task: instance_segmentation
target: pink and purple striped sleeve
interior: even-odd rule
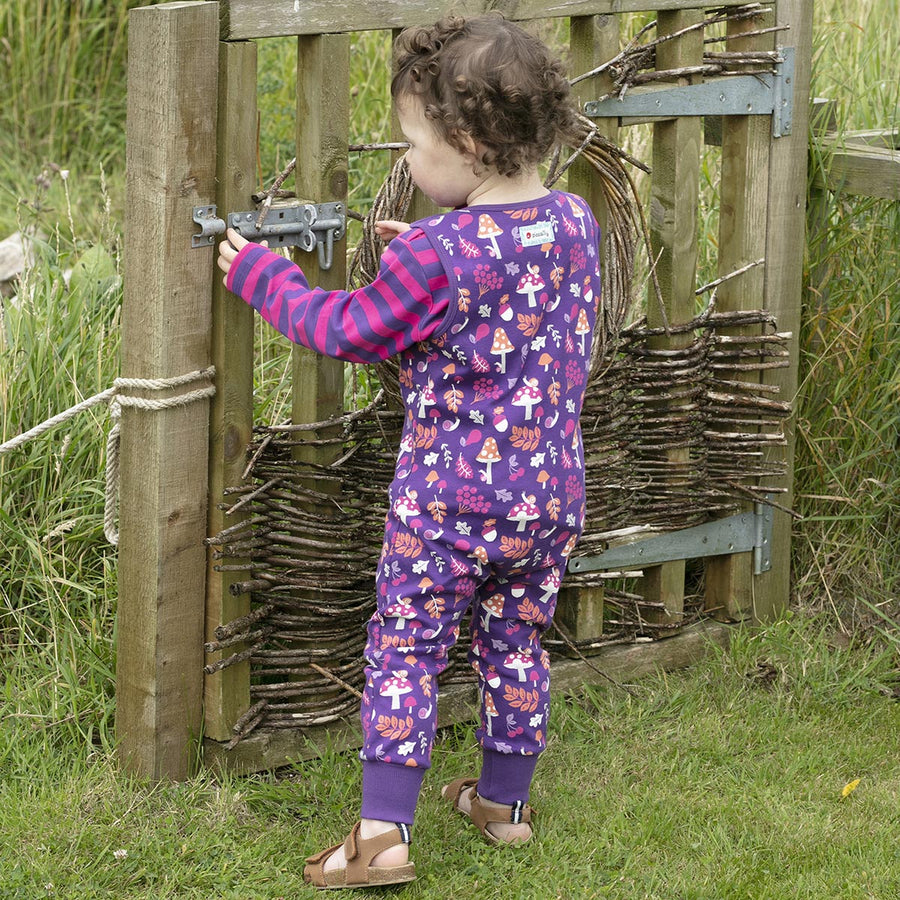
[[[359,363],[377,362],[401,352],[416,343],[443,331],[451,312],[449,283],[439,257],[422,231],[414,228],[393,240],[384,251],[378,276],[370,285],[353,291],[330,291],[309,285],[301,269],[283,257],[255,244],[249,244],[240,251],[228,274],[227,286],[257,310],[264,319],[292,341],[331,357]]]

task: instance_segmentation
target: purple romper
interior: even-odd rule
[[[364,313],[350,313],[353,294],[339,293],[343,311],[311,318],[283,295],[288,262],[257,247],[242,250],[229,275],[229,285],[290,338],[341,358],[353,358],[338,345],[354,331],[377,330],[371,303],[392,307],[394,320],[404,315],[396,298],[408,291],[423,310],[415,326],[427,335],[401,341],[400,386],[406,411],[376,582],[378,608],[368,624],[366,679],[362,703],[363,817],[411,823],[424,771],[429,767],[437,713],[437,675],[443,670],[465,613],[471,609],[469,660],[479,676],[482,723],[476,734],[484,752],[478,794],[499,803],[525,802],[538,755],[544,749],[549,709],[549,661],[539,639],[551,622],[566,561],[583,529],[585,504],[583,454],[579,420],[587,379],[595,317],[601,290],[598,225],[583,199],[557,190],[535,202],[465,208],[420,221],[386,250],[379,279],[365,295]],[[418,246],[419,263],[431,253],[432,264],[410,279],[411,262],[394,264],[406,241]],[[427,307],[436,292],[449,300],[445,307]],[[336,295],[309,288],[307,297]],[[397,352],[378,348],[381,357]]]

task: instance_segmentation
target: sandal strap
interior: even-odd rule
[[[471,799],[471,807],[469,815],[474,825],[487,837],[493,837],[487,830],[487,826],[491,824],[531,824],[533,810],[530,805],[521,803],[514,804],[508,813],[504,810],[491,809],[484,805],[476,790]]]
[[[325,887],[327,883],[324,871],[324,864],[331,855],[343,846],[347,862],[344,871],[344,884],[369,884],[369,868],[373,859],[384,850],[402,843],[410,844],[410,833],[408,825],[398,824],[396,831],[389,831],[371,838],[362,838],[360,834],[361,822],[357,822],[344,842],[335,845],[307,858],[307,871],[313,886]]]
[[[372,860],[381,852],[402,843],[409,843],[408,827],[405,832],[398,826],[396,831],[391,830],[371,838],[365,839],[360,836],[361,823],[357,822],[344,843],[345,854],[347,861],[345,872],[345,881],[349,884],[369,883],[369,870]]]

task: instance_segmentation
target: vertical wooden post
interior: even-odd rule
[[[297,196],[316,202],[342,201],[346,207],[348,183],[347,169],[349,117],[349,39],[347,35],[315,35],[298,37],[296,184]],[[293,357],[293,423],[322,421],[343,411],[343,362],[318,355],[302,347],[295,347]],[[298,261],[311,284],[333,289],[344,289],[346,281],[346,256],[344,244],[335,245],[334,260],[331,270],[320,270],[316,252],[298,255]],[[327,463],[327,453],[336,453],[331,449],[313,456],[303,452],[301,459]]]
[[[408,222],[413,222],[434,214],[438,211],[438,207],[416,187],[413,193],[406,218]],[[391,141],[406,141],[400,127],[397,106],[391,101]],[[399,157],[403,155],[403,151],[392,151],[392,164],[396,162]],[[396,39],[403,29],[392,30],[392,39]]]
[[[125,292],[122,321],[122,373],[127,378],[168,378],[200,370],[210,365],[211,249],[191,249],[192,206],[209,204],[214,196],[217,69],[218,3],[177,2],[135,9],[130,13],[127,124],[125,250]],[[117,694],[117,733],[121,760],[132,771],[149,778],[186,778],[192,766],[192,742],[200,738],[202,679],[209,404],[204,400],[156,411],[123,409],[121,447]]]
[[[767,371],[764,383],[779,385],[782,399],[794,401],[797,392],[803,258],[805,243],[805,215],[808,127],[813,11],[813,0],[778,0],[776,7],[776,24],[787,24],[791,28],[781,40],[795,47],[795,69],[793,81],[793,120],[791,134],[772,140],[769,165],[768,222],[766,241],[765,306],[776,318],[780,331],[790,331],[794,337],[788,343],[790,367]],[[787,607],[790,591],[791,524],[789,515],[776,510],[774,517],[771,570],[754,579],[754,614],[758,620],[768,620],[780,614]],[[779,484],[788,490],[779,500],[787,506],[792,504],[795,421],[792,417],[787,424],[787,473]]]
[[[724,275],[765,256],[769,148],[773,123],[769,116],[725,116],[723,120],[719,239],[719,276]],[[752,608],[753,552],[707,559],[705,577],[705,606],[722,619],[740,620],[749,615]],[[762,299],[764,268],[756,267],[738,278],[721,284],[717,294],[717,310],[734,311],[759,308]],[[728,23],[728,34],[736,37],[728,44],[734,52],[766,49],[765,38],[736,38],[742,32],[755,29],[771,23],[756,19]],[[728,376],[737,380],[758,380],[758,375],[735,372]],[[735,333],[749,333],[747,329],[737,329]]]
[[[576,76],[594,68],[617,53],[619,48],[618,18],[612,15],[572,17],[570,23],[571,76]],[[591,587],[574,590],[564,586],[561,592],[557,615],[574,639],[588,639],[601,635],[603,630],[604,591],[602,587]],[[567,189],[587,199],[601,227],[601,253],[607,225],[607,211],[599,178],[595,169],[583,160],[577,161],[569,168]],[[610,83],[608,78],[585,79],[573,88],[573,95],[580,109],[584,102],[604,93]],[[617,121],[613,118],[596,121],[598,131],[612,140],[616,140]]]
[[[217,393],[212,403],[210,429],[208,534],[214,535],[244,518],[241,512],[227,518],[219,506],[227,501],[223,489],[240,484],[252,431],[253,407],[254,324],[252,307],[227,291],[216,268],[213,289],[212,359],[217,371]],[[257,56],[254,42],[219,43],[217,206],[221,218],[234,211],[252,209],[255,156],[254,138],[257,124],[256,83]],[[206,676],[204,688],[204,731],[206,737],[221,741],[230,739],[232,725],[249,706],[249,660]],[[211,558],[207,578],[206,615],[206,640],[212,640],[217,626],[249,613],[250,595],[231,596],[230,586],[241,579],[240,573],[216,572]],[[234,646],[207,659],[208,663],[242,650],[244,646]]]
[[[654,125],[650,225],[653,258],[657,260],[657,273],[669,325],[689,321],[694,315],[694,291],[698,249],[698,209],[701,135],[701,120],[697,117],[682,116],[671,122],[659,122]],[[653,618],[674,625],[680,624],[683,610],[685,561],[670,562],[646,569],[639,590],[647,600],[664,604],[665,612]],[[702,32],[695,31],[657,47],[657,68],[666,69],[698,64],[702,57]],[[694,10],[659,12],[657,29],[659,36],[680,30],[701,20],[702,12]],[[661,349],[685,347],[691,340],[691,334],[650,339],[649,346]],[[664,321],[655,296],[650,292],[647,305],[648,325],[659,328]],[[688,460],[688,450],[678,448],[668,452],[668,459],[678,471]]]

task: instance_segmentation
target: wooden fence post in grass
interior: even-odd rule
[[[217,391],[211,409],[209,464],[209,535],[214,535],[246,518],[241,511],[227,517],[219,505],[230,502],[224,494],[225,488],[240,485],[246,462],[246,448],[250,444],[253,420],[254,312],[248,304],[225,289],[219,270],[215,269],[213,288],[212,356],[217,372]],[[256,87],[257,61],[255,42],[219,42],[217,206],[219,216],[252,208],[257,120]],[[243,661],[206,676],[204,688],[204,734],[212,740],[227,741],[232,737],[232,726],[249,707],[250,661]],[[250,595],[231,596],[230,585],[247,578],[244,572],[216,572],[211,557],[207,579],[206,618],[206,641],[215,640],[215,628],[250,612]],[[246,649],[243,645],[235,645],[206,658],[208,664]]]
[[[212,249],[191,249],[193,206],[210,204],[215,193],[218,3],[177,2],[131,10],[129,23],[125,243],[125,291],[122,321],[122,375],[134,378],[171,378],[207,368],[210,363]],[[186,778],[191,770],[193,743],[200,738],[207,511],[208,400],[157,410],[124,407],[121,421],[117,708],[116,724],[120,758],[129,770],[149,778]]]
[[[650,212],[651,253],[656,265],[667,321],[671,326],[693,319],[695,278],[698,254],[698,206],[701,140],[701,119],[695,116],[681,116],[674,120],[654,123]],[[651,616],[653,621],[679,626],[683,613],[685,561],[677,560],[646,569],[638,590],[649,601],[663,604],[665,610]],[[700,64],[703,49],[702,32],[696,30],[658,46],[656,53],[657,69],[668,69]],[[658,15],[657,31],[659,36],[675,32],[701,21],[703,12],[694,10],[661,11]],[[689,474],[689,449],[677,447],[666,452],[671,472],[660,476],[660,488],[670,479],[681,484]],[[690,344],[693,335],[683,334],[648,339],[651,349],[680,349]],[[663,314],[651,288],[647,302],[647,321],[652,328],[664,325]]]
[[[324,34],[299,37],[297,63],[297,134],[295,182],[298,196],[316,203],[341,201],[346,209],[348,182],[347,159],[349,112],[349,37],[344,34]],[[321,356],[302,347],[295,347],[293,357],[293,423],[298,424],[325,420],[343,411],[343,362]],[[344,289],[346,285],[346,253],[343,243],[334,247],[334,262],[329,270],[320,269],[316,252],[298,254],[297,258],[310,284],[332,289]],[[336,446],[322,449],[300,451],[300,460],[325,464],[340,454]]]
[[[772,136],[772,121],[770,116],[723,116],[719,235],[719,275],[723,276],[765,256],[769,150]],[[728,620],[742,620],[752,611],[753,551],[708,558],[705,573],[705,607],[718,617]],[[722,284],[718,289],[716,307],[719,311],[735,311],[759,308],[763,293],[764,269],[760,266]],[[771,35],[739,39],[738,34],[772,24],[756,18],[727,23],[729,49],[735,52],[770,49]],[[758,380],[758,373],[729,372],[728,377],[735,380]],[[735,335],[751,335],[757,328],[737,328],[730,332]],[[725,431],[742,431],[742,426],[725,426]]]
[[[571,78],[587,72],[614,56],[619,51],[619,23],[616,15],[571,17],[570,24]],[[604,590],[602,586],[573,589],[562,586],[557,616],[570,635],[576,640],[594,638],[603,633]],[[607,212],[599,177],[593,166],[580,159],[574,162],[568,173],[568,188],[588,201],[601,227],[602,237],[606,234]],[[606,77],[595,77],[580,82],[572,89],[579,108],[586,102],[606,92],[612,81]],[[594,121],[597,131],[615,142],[618,127],[615,118]],[[601,253],[603,240],[601,236]]]
[[[762,382],[779,386],[781,399],[793,402],[797,394],[801,311],[801,292],[805,241],[806,185],[813,7],[812,0],[778,0],[776,7],[776,24],[789,26],[786,36],[778,40],[795,47],[795,67],[793,79],[793,120],[791,133],[773,141],[769,158],[768,199],[768,220],[766,240],[765,308],[775,316],[780,331],[793,333],[788,347],[790,365],[785,368],[767,370]],[[754,615],[757,620],[769,620],[786,609],[790,593],[791,519],[786,513],[775,510],[772,540],[772,568],[754,579]],[[786,475],[775,484],[788,492],[779,496],[779,502],[790,508],[792,501],[795,421],[794,417],[786,423]]]

